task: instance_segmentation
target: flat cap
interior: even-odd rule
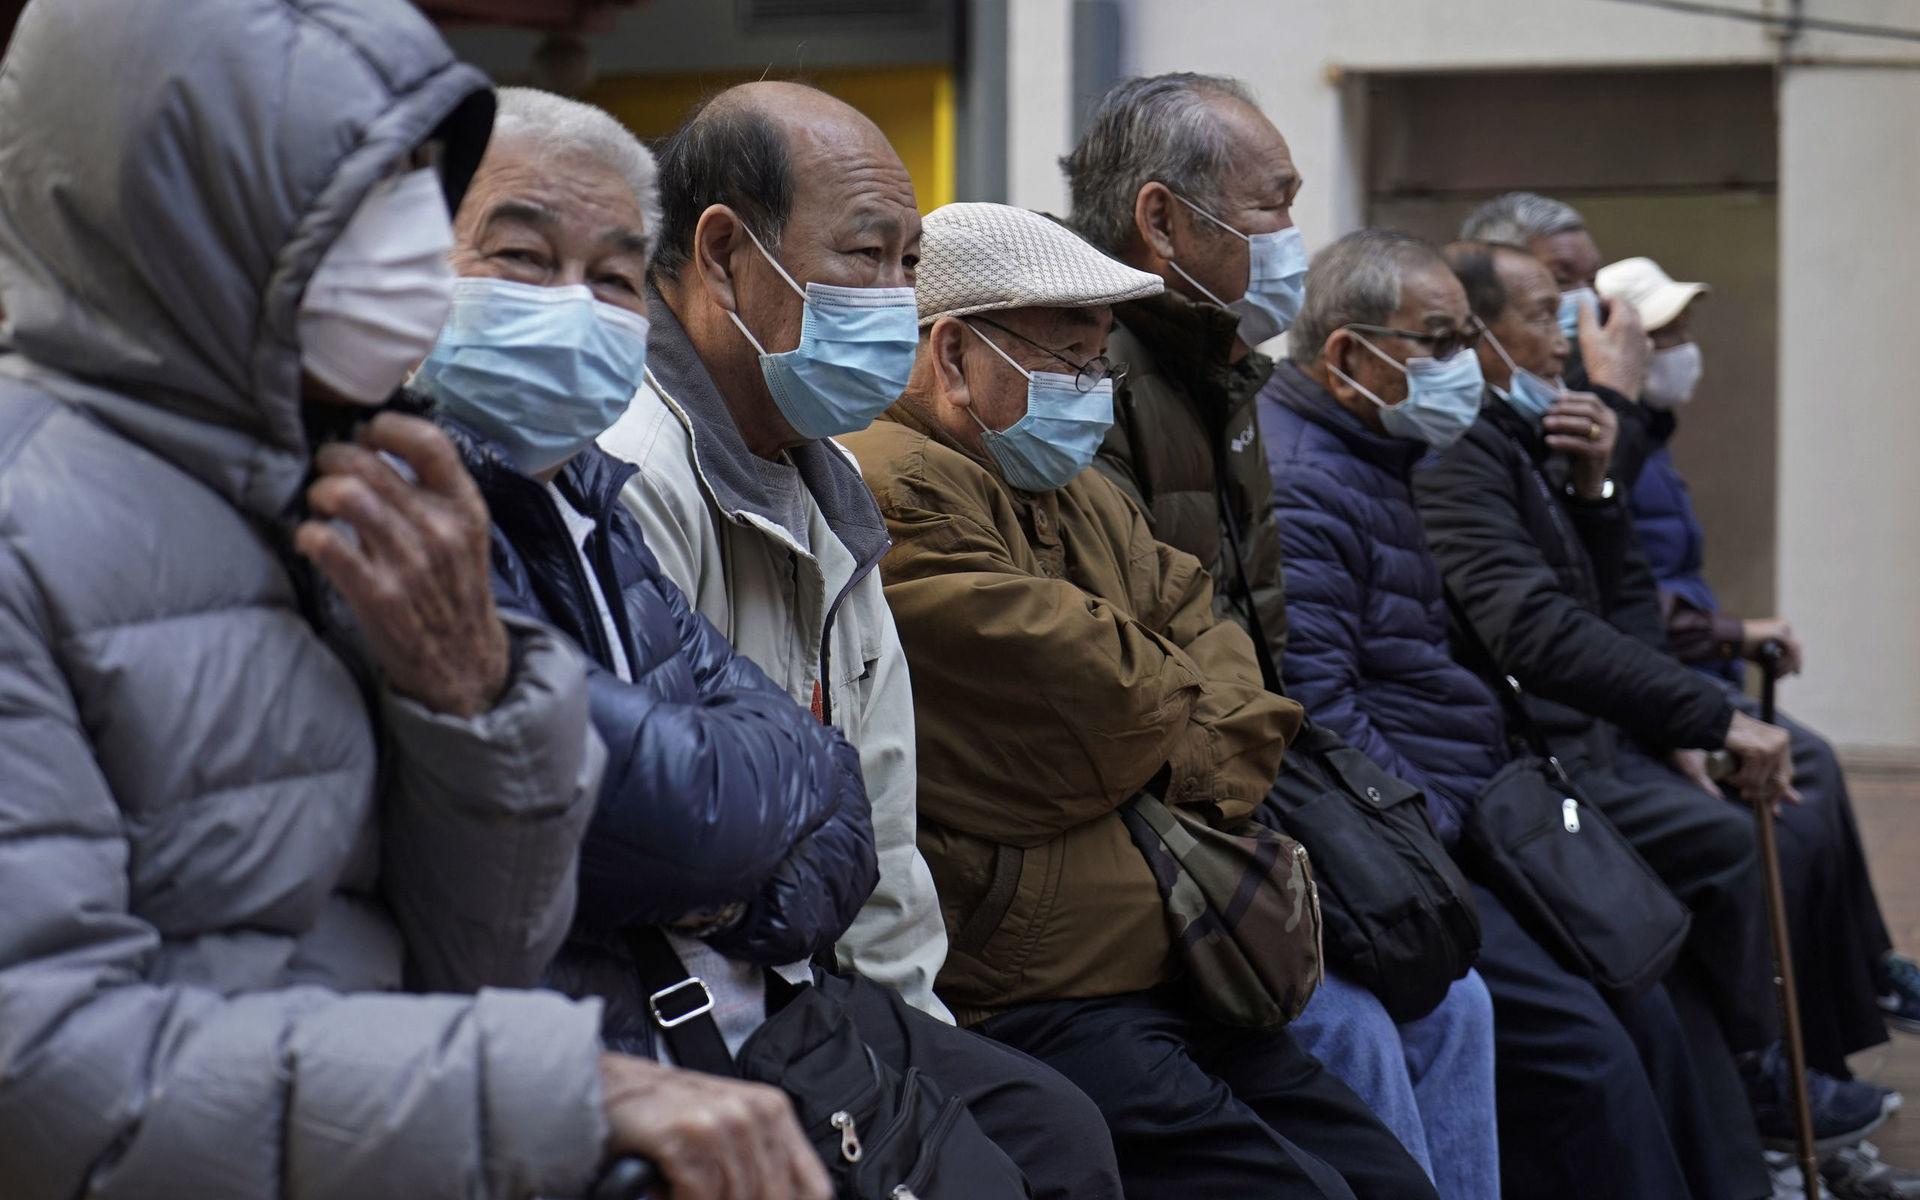
[[[1075,308],[1108,305],[1154,295],[1164,290],[1160,277],[1133,269],[1101,252],[1063,224],[1026,209],[991,203],[967,202],[945,205],[924,217],[916,289],[921,326],[941,317],[1027,307]]]

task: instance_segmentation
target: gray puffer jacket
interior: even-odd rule
[[[514,626],[512,680],[495,710],[469,721],[440,716],[380,689],[363,662],[316,636],[285,558],[284,520],[309,468],[299,404],[295,310],[316,261],[387,166],[442,126],[456,192],[482,151],[492,98],[405,0],[34,0],[0,70],[0,296],[15,353],[0,357],[0,1192],[9,1200],[511,1197],[582,1192],[601,1152],[596,1008],[544,993],[479,989],[530,986],[564,935],[573,906],[575,850],[594,798],[602,752],[589,730],[582,666],[556,634]]]

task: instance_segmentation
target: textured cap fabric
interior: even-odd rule
[[[1027,307],[1075,308],[1114,304],[1155,295],[1164,289],[1160,277],[1130,268],[1100,251],[1063,224],[1029,210],[993,203],[968,202],[945,205],[924,217],[916,289],[921,326],[941,317]]]
[[[1677,318],[1695,298],[1711,290],[1708,284],[1697,282],[1675,282],[1652,258],[1634,257],[1610,264],[1600,270],[1596,278],[1596,289],[1605,299],[1626,301],[1635,308],[1646,330],[1652,332],[1663,328]]]

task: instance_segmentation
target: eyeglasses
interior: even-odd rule
[[[1450,359],[1458,352],[1476,346],[1485,330],[1479,324],[1464,330],[1450,330],[1444,333],[1426,333],[1366,324],[1354,323],[1343,328],[1402,338],[1427,347],[1436,360]]]
[[[1072,369],[1077,390],[1082,393],[1091,392],[1104,381],[1111,380],[1117,385],[1125,374],[1104,355],[1099,355],[1078,364],[1062,354],[988,318],[976,315],[967,319],[990,326],[1036,349]]]

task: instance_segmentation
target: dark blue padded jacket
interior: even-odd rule
[[[1671,413],[1654,412],[1648,421],[1653,448],[1630,494],[1636,537],[1661,591],[1671,593],[1704,614],[1720,611],[1719,601],[1704,576],[1704,530],[1695,513],[1688,486],[1673,459],[1669,444],[1677,424]],[[1738,660],[1694,664],[1704,672],[1741,685],[1745,676]]]
[[[1453,844],[1466,814],[1488,779],[1509,759],[1499,701],[1479,678],[1450,658],[1445,604],[1437,565],[1428,550],[1408,479],[1425,446],[1371,432],[1289,361],[1279,366],[1258,398],[1258,420],[1275,486],[1276,516],[1284,551],[1290,636],[1283,670],[1291,697],[1383,768],[1423,789],[1441,837]]]
[[[590,715],[609,752],[599,804],[581,849],[576,927],[594,936],[740,909],[739,918],[706,940],[727,956],[766,965],[799,961],[835,944],[878,881],[873,834],[857,753],[832,726],[824,726],[734,649],[665,576],[618,497],[634,468],[590,446],[568,463],[553,483],[572,505],[595,522],[585,547],[610,606],[633,682],[620,679],[577,545],[545,487],[515,470],[470,432],[443,417],[491,509],[494,586],[501,607],[535,615],[573,638],[589,658]]]

